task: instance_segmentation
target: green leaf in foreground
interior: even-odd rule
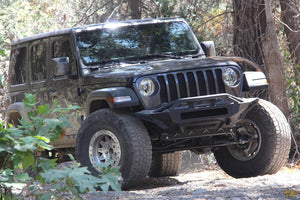
[[[35,161],[33,154],[31,152],[27,152],[24,156],[23,166],[24,170],[27,170],[29,167],[34,165],[34,159]]]
[[[25,182],[31,179],[31,177],[28,177],[30,176],[26,173],[22,173],[24,174],[20,174],[16,175],[16,179],[20,181],[21,182]]]
[[[6,56],[5,52],[3,52],[5,51],[0,49],[0,55],[5,56]]]

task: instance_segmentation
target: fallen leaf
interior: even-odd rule
[[[299,191],[291,190],[287,190],[287,188],[284,192],[284,193],[287,198],[292,197],[296,197],[296,194],[297,196],[300,192]]]

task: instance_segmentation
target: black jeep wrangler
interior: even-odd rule
[[[87,166],[94,175],[101,173],[100,163],[106,163],[113,166],[119,166],[123,179],[123,188],[133,187],[147,176],[169,176],[176,175],[180,169],[182,150],[191,150],[197,153],[212,151],[219,165],[225,172],[234,177],[249,177],[275,173],[284,165],[287,159],[291,143],[290,128],[284,116],[279,109],[270,102],[257,98],[243,98],[244,94],[257,90],[264,90],[268,85],[265,76],[256,65],[244,59],[216,57],[213,42],[204,42],[199,44],[195,36],[185,21],[179,18],[169,18],[165,19],[150,19],[100,24],[67,29],[36,35],[12,42],[9,77],[9,91],[11,103],[7,109],[6,118],[8,123],[16,124],[21,117],[28,120],[25,107],[22,102],[25,92],[36,94],[39,102],[51,104],[55,98],[61,104],[68,103],[83,108],[77,114],[81,117],[72,120],[73,128],[66,130],[66,136],[54,144],[56,149],[62,151],[75,147],[76,156],[82,166]],[[253,70],[245,71],[243,66],[250,64]]]

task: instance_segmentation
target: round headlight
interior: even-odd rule
[[[224,68],[222,73],[223,82],[224,82],[226,86],[230,87],[234,87],[238,85],[239,81],[239,74],[236,72],[237,71],[231,68]]]
[[[155,83],[149,78],[143,78],[143,79],[139,81],[138,86],[139,91],[141,95],[147,97],[152,95],[155,91]]]

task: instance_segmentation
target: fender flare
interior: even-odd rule
[[[23,102],[18,102],[11,104],[7,109],[6,116],[5,114],[6,127],[8,127],[8,123],[11,123],[15,125],[18,125],[19,122],[16,120],[20,120],[18,119],[22,118],[26,121],[30,121],[27,114],[29,111],[29,110],[25,105]]]
[[[114,109],[121,108],[136,106],[140,105],[139,99],[131,88],[121,87],[109,87],[111,88],[106,88],[100,89],[93,91],[88,95],[87,102],[87,106],[88,112],[87,112],[89,115],[89,110],[92,103],[94,101],[100,100],[105,101],[108,105],[110,109]],[[128,100],[124,101],[113,101],[113,97],[114,99],[116,97],[128,97]]]

